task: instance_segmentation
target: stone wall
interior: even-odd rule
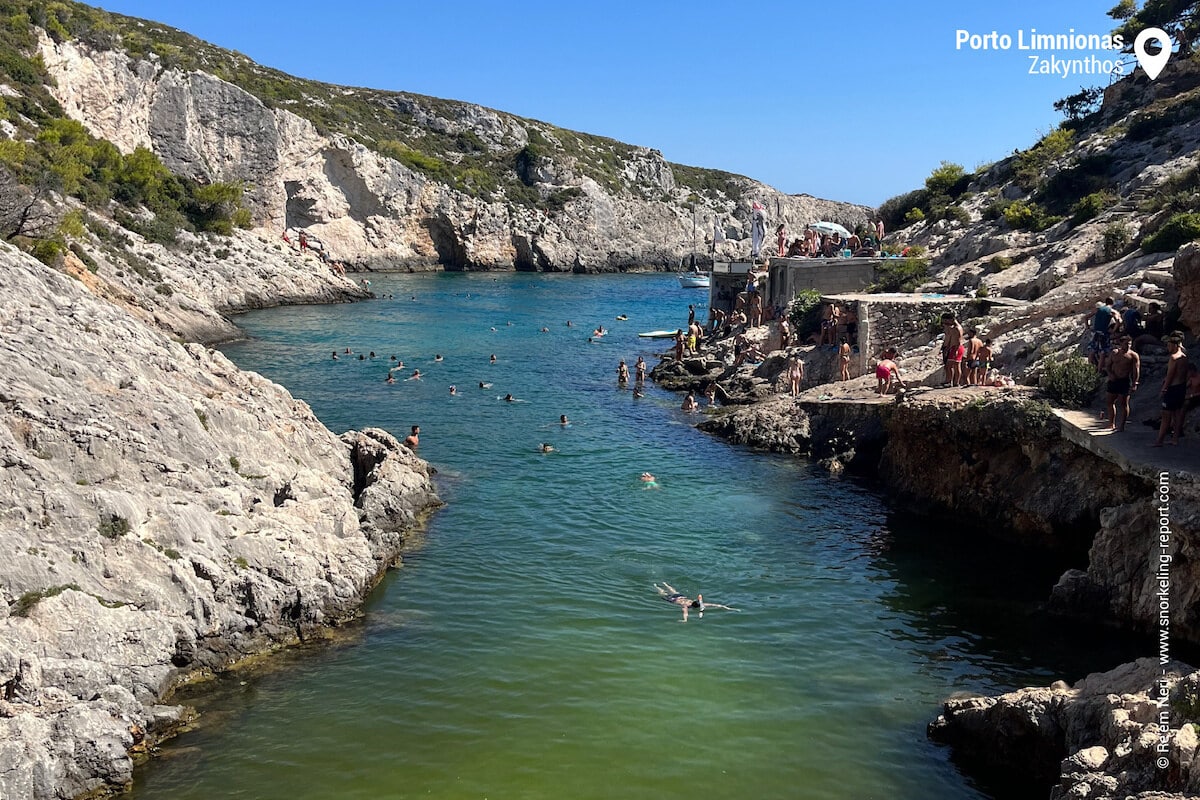
[[[980,304],[976,301],[961,297],[949,297],[942,299],[917,300],[914,295],[871,295],[869,300],[860,295],[832,296],[826,298],[835,302],[857,303],[859,321],[857,342],[860,373],[873,368],[876,357],[888,346],[896,346],[903,356],[906,351],[928,344],[942,333],[937,323],[942,313],[953,311],[960,320],[979,315]]]
[[[769,261],[769,303],[784,306],[802,290],[815,290],[824,294],[858,292],[864,291],[875,282],[876,267],[879,263],[879,259],[805,259],[773,258]]]

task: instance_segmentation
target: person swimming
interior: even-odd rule
[[[555,448],[551,444],[547,443],[541,443],[540,448],[540,452],[545,453],[549,453],[554,452]]]
[[[695,600],[681,593],[669,584],[664,581],[661,587],[656,583],[652,584],[661,598],[670,603],[680,606],[683,611],[683,623],[688,620],[689,609],[697,609],[701,618],[706,609],[716,608],[737,611],[738,609],[719,604],[705,603],[702,594],[698,594]]]
[[[566,426],[570,424],[568,417],[564,414],[561,414],[559,421],[560,425]]]
[[[439,354],[438,354],[434,357],[435,362],[442,362],[443,360],[443,356]]]
[[[478,385],[480,389],[491,389],[494,384],[480,381]]]
[[[455,395],[457,394],[457,390],[455,385],[451,385],[449,388],[449,394],[451,395]]]
[[[497,358],[495,354],[491,354],[489,359],[490,363],[495,363],[497,362]]]
[[[641,480],[644,489],[656,489],[660,488],[654,475],[648,472],[643,472],[640,477],[640,482]]]

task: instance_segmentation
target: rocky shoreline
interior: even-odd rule
[[[176,685],[230,668],[241,660],[315,636],[357,614],[364,597],[399,556],[404,537],[440,502],[430,480],[432,470],[385,431],[372,429],[335,435],[287,391],[198,344],[181,344],[176,337],[220,338],[235,330],[221,312],[268,303],[354,299],[364,293],[309,259],[292,259],[275,273],[252,257],[225,256],[220,270],[156,259],[159,280],[189,284],[167,296],[109,262],[96,271],[55,271],[5,245],[0,245],[0,524],[5,532],[0,579],[0,796],[34,799],[108,795],[128,788],[134,763],[189,716],[168,701]],[[271,252],[245,236],[229,246],[269,261]]]
[[[1158,636],[1160,621],[1155,573],[1158,521],[1152,505],[1159,473],[1112,459],[1066,435],[1067,424],[1047,405],[1037,387],[943,389],[934,346],[918,336],[902,344],[908,391],[901,397],[877,397],[871,375],[837,383],[834,350],[807,346],[772,350],[779,340],[774,324],[745,332],[767,352],[762,362],[735,366],[733,337],[713,338],[697,354],[678,359],[665,353],[651,375],[664,389],[699,392],[713,383],[722,407],[709,409],[698,427],[735,443],[814,459],[836,474],[845,470],[881,482],[894,506],[990,531],[993,535],[1052,552],[1088,556],[1088,571],[1070,570],[1047,594],[1046,610],[1070,624],[1073,616]],[[1060,682],[1048,689],[1024,689],[999,698],[950,699],[929,735],[954,747],[956,759],[967,769],[983,776],[1030,776],[1020,791],[1055,798],[1181,798],[1200,789],[1200,768],[1193,768],[1200,727],[1200,672],[1176,660],[1161,670],[1157,661],[1145,659],[1106,674],[1089,676],[1073,689]],[[1191,552],[1200,544],[1200,488],[1192,476],[1181,473],[1172,485],[1168,539],[1173,560],[1171,634],[1178,643],[1200,644],[1194,598],[1198,588]],[[806,362],[806,388],[796,398],[786,394],[785,364],[795,354]],[[1146,376],[1160,369],[1151,359]],[[1004,319],[987,319],[999,329]]]

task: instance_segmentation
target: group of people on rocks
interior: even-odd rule
[[[311,237],[304,231],[298,231],[297,240],[294,246],[289,230],[285,229],[282,234],[283,241],[287,243],[289,247],[295,247],[299,253],[311,252],[334,273],[343,277],[347,274],[344,263],[330,258],[323,243],[316,239]]]
[[[785,224],[779,224],[776,233],[778,257],[796,258],[839,257],[848,249],[853,257],[875,257],[879,251],[884,234],[883,220],[879,220],[867,226],[861,234],[855,233],[843,238],[839,232],[821,233],[810,227],[805,230],[802,236],[795,238],[789,243]]]
[[[981,338],[976,328],[970,328],[965,331],[954,312],[945,312],[940,317],[944,335],[941,349],[944,372],[943,386],[948,387],[992,385],[996,378],[992,374],[994,351],[991,338]]]
[[[1114,301],[1112,297],[1097,302],[1095,310],[1087,312],[1085,319],[1090,335],[1086,349],[1091,363],[1098,368],[1103,355],[1112,349],[1114,339],[1121,335],[1129,335],[1131,342],[1131,348],[1139,354],[1147,347],[1157,346],[1168,332],[1165,314],[1161,305],[1156,302],[1150,303],[1147,314],[1143,315],[1134,302]]]
[[[1109,422],[1109,429],[1116,433],[1125,431],[1130,411],[1130,397],[1140,387],[1142,371],[1141,355],[1146,349],[1165,343],[1167,354],[1166,370],[1158,392],[1161,415],[1158,432],[1153,447],[1178,444],[1182,436],[1187,412],[1200,403],[1200,368],[1189,360],[1181,334],[1170,332],[1161,305],[1152,302],[1145,318],[1132,302],[1126,303],[1107,297],[1084,317],[1089,335],[1087,349],[1089,360],[1105,378],[1105,407],[1100,417]]]

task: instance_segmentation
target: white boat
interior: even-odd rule
[[[681,288],[710,288],[710,274],[696,271],[694,272],[688,272],[679,274],[678,278]]]
[[[675,336],[680,331],[676,330],[657,330],[655,331],[643,332],[638,334],[639,337],[644,338],[670,338]]]

